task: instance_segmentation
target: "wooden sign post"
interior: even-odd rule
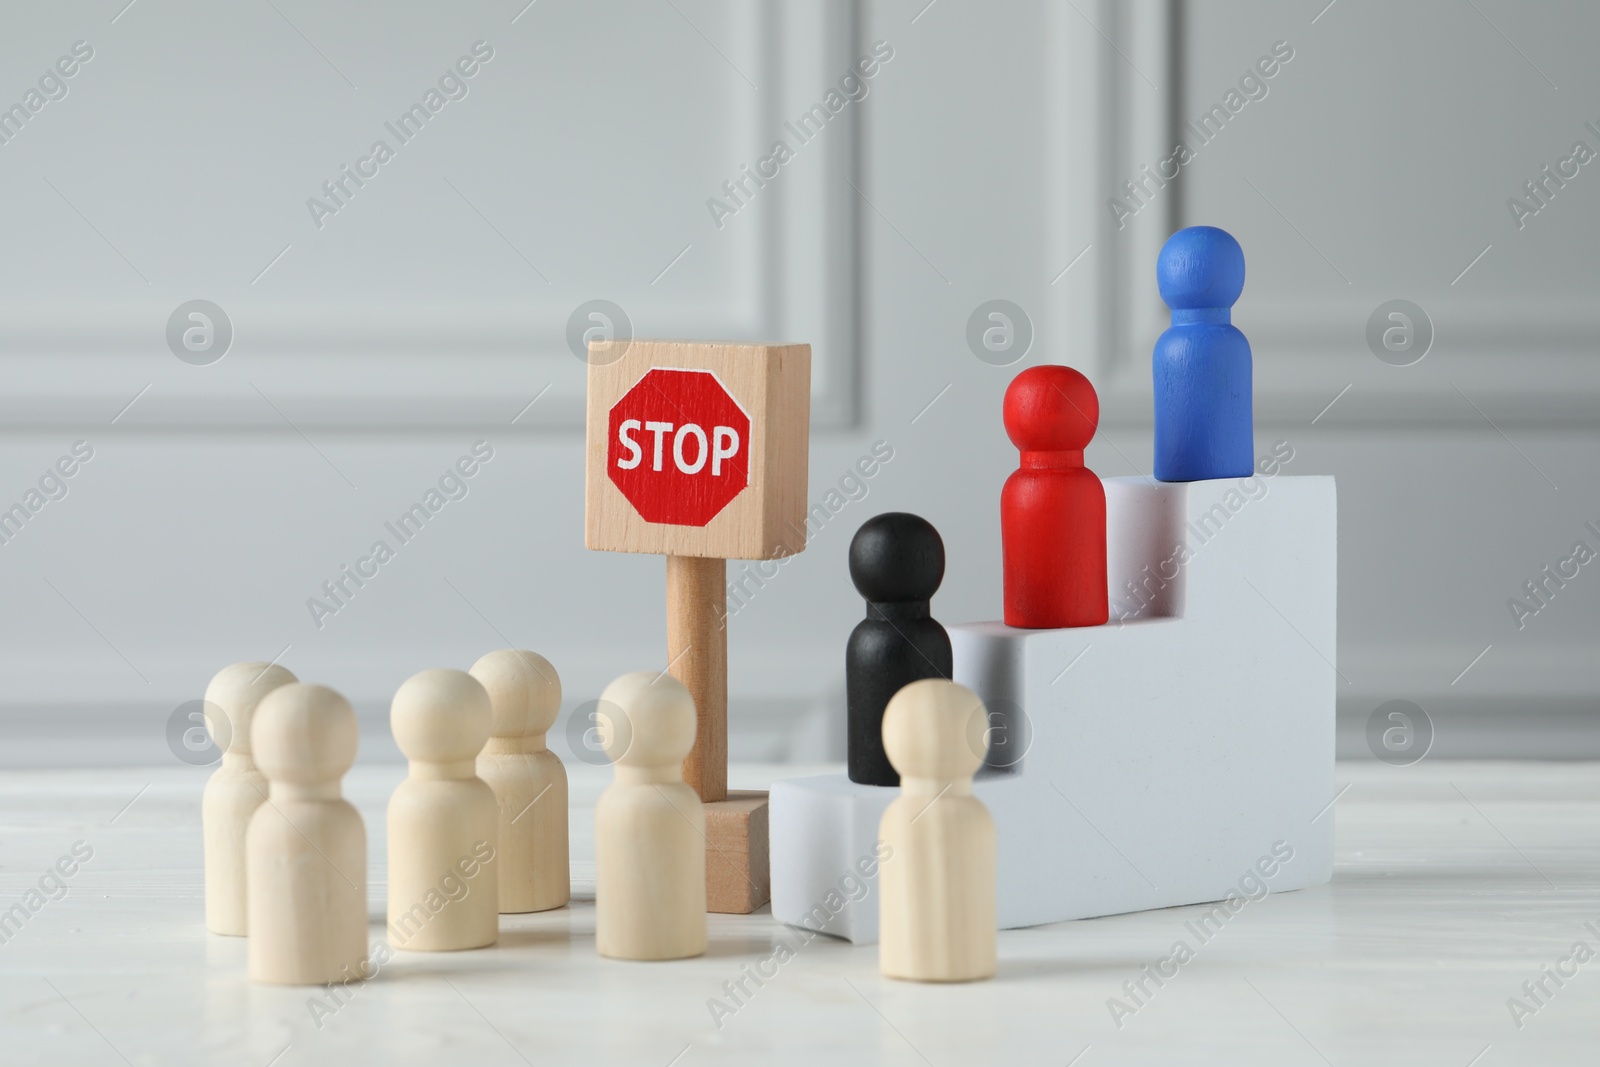
[[[696,744],[684,764],[684,776],[706,805],[708,910],[749,914],[768,900],[770,889],[765,792],[727,791],[727,707],[726,561],[730,558],[771,560],[804,550],[809,431],[810,346],[613,340],[592,342],[589,349],[586,467],[586,544],[589,549],[666,554],[668,671],[686,686],[696,702]]]

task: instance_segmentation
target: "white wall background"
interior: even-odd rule
[[[340,687],[364,709],[368,753],[387,753],[386,699],[408,674],[512,644],[544,651],[563,672],[570,706],[594,697],[610,676],[664,660],[662,561],[582,549],[581,364],[564,347],[568,315],[597,297],[626,308],[637,335],[810,339],[818,352],[810,495],[820,500],[877,440],[895,457],[734,620],[730,643],[734,758],[816,758],[841,754],[843,641],[861,612],[843,563],[854,527],[879,510],[917,510],[942,529],[950,562],[935,614],[951,623],[1000,613],[997,491],[1016,460],[999,424],[999,397],[1018,368],[1065,361],[1092,373],[1107,413],[1088,462],[1103,475],[1149,472],[1149,346],[1166,321],[1153,287],[1153,253],[1175,225],[1212,222],[1241,239],[1250,273],[1234,318],[1255,345],[1259,447],[1292,442],[1291,471],[1340,477],[1340,708],[1351,750],[1371,709],[1391,698],[1416,700],[1435,721],[1437,753],[1600,754],[1600,568],[1585,568],[1519,631],[1505,602],[1581,539],[1600,550],[1596,351],[1600,163],[1585,167],[1519,230],[1505,202],[1581,139],[1600,151],[1600,77],[1586,52],[1600,33],[1600,10],[1586,4],[1310,2],[1077,3],[644,1],[428,4],[72,2],[6,13],[0,40],[0,107],[24,95],[77,40],[95,54],[0,150],[0,506],[19,500],[77,439],[95,455],[0,551],[0,762],[18,766],[168,759],[165,722],[225,662],[278,655],[303,678]],[[496,455],[420,536],[319,630],[305,604],[478,439]],[[1281,40],[1295,56],[1122,230],[1106,200]],[[867,89],[719,230],[705,201],[769,147],[879,40],[894,49]],[[480,39],[495,56],[319,230],[305,204]],[[1366,348],[1367,315],[1393,297],[1421,304],[1437,334],[1422,363],[1388,367]],[[220,363],[192,367],[168,351],[163,330],[173,308],[197,297],[223,306],[237,335]],[[1023,362],[992,367],[967,348],[967,316],[993,297],[1021,305],[1035,333]]]

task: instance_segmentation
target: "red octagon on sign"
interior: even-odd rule
[[[607,475],[643,518],[652,523],[703,527],[747,487],[751,429],[749,417],[729,394],[716,375],[708,371],[655,368],[647,372],[609,411]]]

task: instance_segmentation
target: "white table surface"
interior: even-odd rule
[[[0,1064],[475,1064],[853,1064],[1317,1064],[1496,1065],[1600,1062],[1600,958],[1586,965],[1518,1028],[1506,1002],[1583,940],[1600,952],[1600,882],[1600,763],[1424,762],[1416,766],[1340,765],[1336,873],[1331,886],[1273,895],[1245,907],[1118,1029],[1106,1004],[1145,965],[1167,954],[1202,908],[1172,909],[1000,933],[998,978],[986,983],[940,987],[892,982],[877,974],[876,949],[820,938],[802,948],[719,1029],[706,1002],[792,932],[768,916],[711,916],[707,956],[668,964],[601,960],[593,946],[592,804],[610,771],[573,767],[573,859],[577,899],[569,909],[503,919],[498,946],[459,954],[401,953],[318,1029],[306,1004],[310,991],[252,986],[245,978],[245,942],[203,931],[199,795],[207,770],[175,768],[0,773],[0,911],[15,903],[75,841],[87,841],[95,855],[0,951]],[[383,936],[383,806],[403,767],[367,764],[352,771],[345,789],[368,823],[371,938]],[[730,774],[737,787],[763,787],[776,769],[746,765]]]

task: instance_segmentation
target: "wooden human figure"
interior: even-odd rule
[[[1231,321],[1231,307],[1241,296],[1246,266],[1239,243],[1223,229],[1196,225],[1177,231],[1165,243],[1156,263],[1159,292],[1171,309],[1171,325],[1155,343],[1152,365],[1154,393],[1154,478],[1165,482],[1251,476],[1253,469],[1252,356],[1247,338]]]
[[[464,950],[492,945],[498,937],[498,890],[499,810],[493,790],[476,774],[476,761],[490,735],[493,717],[489,693],[471,674],[455,669],[428,669],[413,676],[400,686],[391,704],[391,727],[398,746],[410,761],[409,773],[390,798],[387,815],[388,847],[388,931],[395,948],[428,951]]]
[[[549,910],[569,903],[570,869],[568,833],[568,778],[560,759],[547,748],[546,735],[559,713],[562,690],[557,670],[543,657],[530,651],[504,650],[489,653],[476,662],[470,672],[488,691],[493,711],[492,735],[477,760],[477,774],[493,789],[499,809],[499,909],[502,914]]]
[[[252,754],[251,726],[259,701],[272,690],[298,680],[284,667],[263,662],[244,662],[225,667],[215,675],[204,693],[208,729],[213,739],[223,739],[224,750],[220,766],[207,781],[202,800],[205,882],[205,917],[208,930],[218,935],[244,936],[247,932],[246,830],[257,807],[267,799],[268,781],[257,767]],[[209,721],[218,714],[226,721]]]
[[[602,745],[615,766],[615,781],[600,795],[595,812],[596,870],[596,945],[602,956],[636,960],[674,959],[702,955],[707,945],[705,816],[699,796],[683,781],[682,762],[695,741],[696,720],[693,699],[683,684],[668,674],[642,671],[616,678],[601,694],[599,713]]]
[[[1039,629],[1102,625],[1109,619],[1105,491],[1098,477],[1083,465],[1083,452],[1098,427],[1098,398],[1089,380],[1071,367],[1041,364],[1024,370],[1013,379],[1004,397],[1003,412],[1007,434],[1021,453],[1019,468],[1008,477],[1001,494],[1004,621],[1008,626]]]
[[[983,761],[987,745],[986,712],[977,695],[962,685],[942,679],[928,679],[908,684],[892,698],[883,720],[884,747],[901,776],[901,795],[884,811],[878,835],[889,856],[880,865],[880,970],[888,977],[920,981],[965,981],[992,977],[996,970],[996,830],[988,808],[973,794],[972,777]]]
[[[853,584],[866,601],[866,618],[855,627],[848,640],[846,652],[847,740],[848,777],[855,783],[885,786],[899,785],[899,777],[885,755],[882,740],[882,717],[891,697],[905,684],[925,678],[949,678],[953,668],[951,643],[943,626],[931,617],[931,598],[941,584],[945,565],[944,545],[936,529],[923,518],[909,513],[890,512],[868,519],[855,534],[849,550],[849,568]]]
[[[358,724],[349,702],[324,686],[293,683],[272,690],[257,706],[251,731],[254,758],[269,784],[267,802],[256,808],[247,833],[248,921],[248,974],[254,982],[291,985],[314,985],[367,976],[366,835],[359,812],[341,796],[341,778],[354,762],[358,744]]]

